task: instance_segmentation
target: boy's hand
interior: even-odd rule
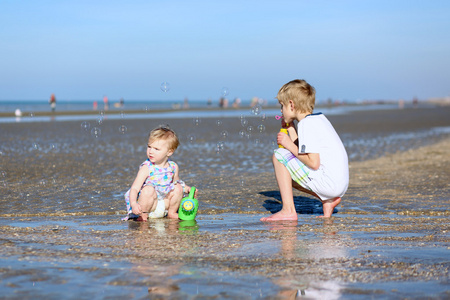
[[[277,144],[282,145],[285,149],[288,142],[289,141],[291,141],[290,137],[286,134],[282,132],[279,132],[277,135]]]

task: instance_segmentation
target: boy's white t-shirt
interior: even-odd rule
[[[309,176],[312,180],[308,185],[322,200],[325,200],[343,196],[348,188],[349,178],[348,157],[346,151],[342,142],[329,120],[323,114],[319,113],[309,115],[299,122],[297,128],[299,148],[299,153],[319,153],[320,157],[320,165],[319,169],[310,173]]]

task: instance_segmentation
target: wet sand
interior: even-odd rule
[[[346,145],[350,158],[350,188],[330,220],[316,219],[321,212],[320,202],[296,191],[295,201],[300,221],[263,224],[258,218],[281,209],[280,198],[270,163],[278,122],[247,115],[245,127],[238,119],[202,119],[198,122],[195,117],[183,120],[133,120],[131,116],[122,120],[102,119],[101,124],[92,122],[88,131],[82,130],[79,122],[1,124],[1,185],[0,294],[7,298],[151,298],[200,299],[242,298],[291,299],[295,295],[316,298],[338,299],[395,298],[449,298],[449,204],[450,138],[448,134],[450,107],[437,108],[355,112],[345,115],[329,117]],[[195,222],[162,219],[143,223],[119,221],[125,213],[123,195],[133,180],[140,162],[145,159],[146,132],[160,123],[168,123],[179,134],[182,144],[174,156],[181,169],[181,178],[199,189],[200,210]],[[101,136],[93,137],[90,132],[94,126],[102,129]],[[124,134],[118,130],[123,124],[128,129]]]

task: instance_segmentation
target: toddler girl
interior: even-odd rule
[[[127,220],[131,218],[146,222],[148,218],[162,218],[166,216],[170,218],[178,218],[178,209],[184,192],[189,193],[190,187],[186,185],[179,178],[179,169],[177,164],[169,159],[179,145],[179,141],[174,131],[165,126],[160,126],[150,132],[147,147],[147,155],[148,159],[141,164],[137,175],[130,189],[126,192],[125,197],[128,215],[122,220]]]

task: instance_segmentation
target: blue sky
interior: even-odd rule
[[[385,0],[331,1],[167,1],[93,1],[59,1],[1,0],[0,5],[0,100],[48,99],[51,93],[55,93],[58,99],[73,100],[100,100],[105,94],[112,100],[120,98],[136,100],[180,99],[187,97],[192,100],[218,99],[224,86],[228,88],[230,98],[239,97],[246,99],[256,96],[272,100],[281,86],[292,79],[303,78],[316,87],[318,101],[329,98],[353,101],[360,99],[405,99],[450,96],[450,1]],[[170,90],[164,93],[160,88],[162,82],[170,82]]]

